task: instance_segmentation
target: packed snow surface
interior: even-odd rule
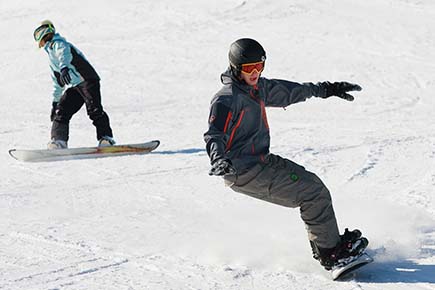
[[[0,80],[0,149],[0,289],[85,289],[89,290],[150,289],[235,289],[426,290],[435,288],[435,3],[429,0],[308,0],[132,1],[48,1],[0,0]],[[336,81],[344,80],[361,84],[363,91],[355,93],[355,102],[347,102],[338,98],[313,99],[281,109],[273,108],[267,110],[272,139],[271,151],[296,162],[319,175],[331,191],[340,228],[360,228],[370,241],[368,252],[375,260],[344,282],[333,282],[329,274],[312,258],[305,230],[297,209],[284,208],[239,194],[224,186],[220,177],[208,177],[209,163],[202,136],[207,129],[210,99],[221,86],[219,77],[228,65],[227,54],[230,43],[243,36],[258,39],[268,53],[264,76],[301,82]],[[82,50],[100,75],[104,108],[109,114],[117,143],[135,143],[158,139],[162,142],[155,152],[147,155],[44,163],[21,163],[7,155],[10,148],[29,149],[44,148],[49,140],[51,99],[51,81],[46,52],[38,49],[31,36],[38,22],[51,19],[60,33]],[[70,147],[96,146],[94,129],[83,108],[71,121]]]

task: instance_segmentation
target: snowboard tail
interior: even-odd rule
[[[337,266],[332,269],[331,271],[332,279],[335,280],[339,280],[344,278],[349,274],[366,265],[372,262],[373,262],[373,258],[369,256],[369,255],[365,253],[361,253],[361,254],[351,261],[341,266]]]
[[[41,162],[56,161],[69,160],[84,159],[97,158],[138,154],[146,154],[156,149],[159,145],[161,141],[156,140],[145,143],[119,145],[100,147],[85,147],[61,149],[56,149],[50,150],[46,149],[36,150],[24,150],[12,149],[8,151],[10,155],[17,160],[25,162]]]

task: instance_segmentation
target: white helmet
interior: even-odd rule
[[[36,41],[37,42],[39,47],[43,46],[41,44],[41,43],[44,37],[49,34],[54,34],[55,32],[55,28],[52,22],[48,20],[45,20],[40,23],[40,24],[35,30],[33,34],[35,42]]]

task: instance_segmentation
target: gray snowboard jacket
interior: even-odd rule
[[[325,98],[326,92],[325,83],[305,83],[301,84],[284,80],[260,78],[256,87],[250,86],[234,77],[230,69],[229,69],[220,76],[224,87],[212,98],[209,119],[209,130],[203,135],[206,143],[206,149],[212,164],[219,159],[223,158],[230,159],[238,174],[242,174],[259,162],[263,162],[269,153],[270,137],[265,107],[285,107],[295,103],[301,102],[313,96]]]

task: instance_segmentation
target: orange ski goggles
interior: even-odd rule
[[[264,61],[262,61],[258,62],[245,64],[242,64],[241,68],[241,72],[250,75],[255,71],[257,71],[257,73],[261,73],[264,69]]]

